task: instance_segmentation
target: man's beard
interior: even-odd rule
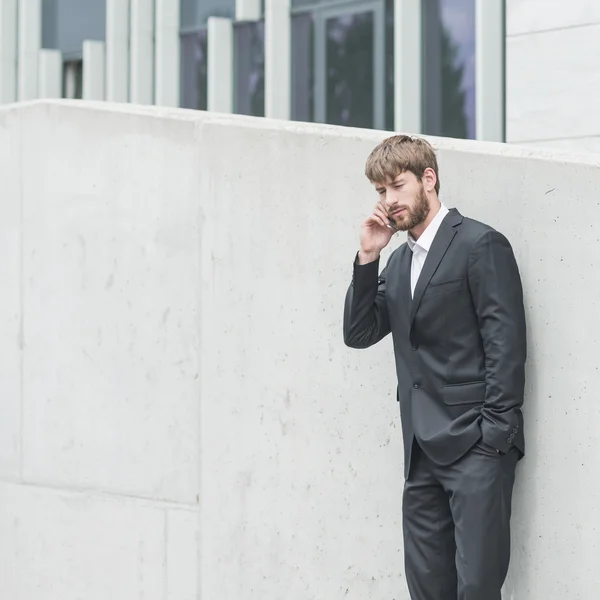
[[[419,225],[425,221],[429,213],[430,209],[428,199],[422,184],[420,190],[414,205],[411,209],[406,210],[407,214],[399,220],[394,219],[397,231],[407,231]]]

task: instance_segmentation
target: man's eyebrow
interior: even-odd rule
[[[405,183],[405,178],[404,173],[401,173],[388,183],[386,184],[375,184],[375,188],[377,192],[378,191],[385,189],[385,185],[392,185],[400,183]]]

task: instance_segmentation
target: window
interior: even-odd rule
[[[264,116],[265,110],[264,86],[265,82],[264,29],[264,22],[244,22],[236,23],[234,29],[235,50],[234,55],[235,88],[234,95],[234,111],[239,114],[255,116]]]
[[[393,26],[393,0],[292,0],[291,51],[292,71],[291,115],[293,119],[367,128],[392,129],[394,117]],[[205,24],[209,16],[235,17],[235,0],[182,0],[181,9],[181,89],[182,107],[206,109],[207,67],[207,42]],[[264,22],[234,22],[234,112],[263,117],[265,108],[264,89]]]
[[[314,21],[312,13],[302,13],[293,16],[291,24],[291,55],[292,65],[291,74],[292,78],[291,115],[293,120],[312,122],[314,118]]]
[[[235,18],[235,0],[181,0],[180,9],[180,47],[181,51],[180,104],[182,108],[206,110],[208,97],[208,42],[206,25],[209,17]]]
[[[395,127],[395,105],[394,100],[395,88],[394,79],[395,81],[394,30],[394,0],[386,0],[385,11],[385,71],[386,75],[385,82],[385,129],[389,131],[393,131]]]
[[[63,84],[62,97],[69,99],[82,99],[83,93],[83,60],[70,60],[64,62],[63,69]]]
[[[388,82],[393,83],[393,73],[387,73],[386,58],[386,2],[382,0],[362,0],[354,3],[336,4],[330,2],[321,8],[318,3],[303,0],[296,0],[293,4],[292,37],[292,118],[299,120],[310,120],[340,125],[383,129],[386,125],[386,88],[389,92]],[[393,105],[392,98],[387,101]],[[302,8],[310,4],[310,8]]]
[[[425,134],[461,138],[475,139],[475,0],[427,0],[423,5],[423,69],[422,73],[423,105],[423,130]]]
[[[373,67],[374,55],[374,15],[370,11],[328,18],[325,23],[326,41],[325,67],[327,76],[326,91],[326,122],[331,124],[361,127],[372,127],[374,120],[374,99],[372,91],[374,87],[374,71]]]
[[[181,107],[185,108],[203,110],[207,110],[207,30],[203,29],[196,32],[181,35]]]

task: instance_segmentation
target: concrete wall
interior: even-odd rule
[[[561,148],[567,150],[600,152],[600,2],[592,0],[506,0],[507,28],[506,53],[506,141],[535,146]]]
[[[0,110],[0,179],[3,188],[0,224],[0,455],[0,597],[21,600],[153,600],[408,599],[403,576],[401,523],[402,457],[390,339],[364,353],[344,347],[341,334],[342,305],[361,222],[376,198],[362,174],[365,157],[383,133],[173,110],[59,102],[11,106]],[[526,415],[529,453],[519,468],[514,510],[514,555],[505,598],[513,600],[586,599],[595,597],[600,581],[597,565],[600,548],[600,454],[594,449],[600,418],[596,395],[600,336],[596,323],[600,289],[595,279],[600,248],[600,167],[589,159],[500,145],[439,140],[443,198],[448,204],[498,227],[512,239],[525,282],[530,342]]]

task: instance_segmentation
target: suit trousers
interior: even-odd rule
[[[501,600],[501,590],[508,570],[510,554],[510,522],[512,493],[518,454],[516,448],[505,454],[498,454],[495,449],[479,442],[461,458],[450,466],[441,466],[433,463],[415,441],[413,450],[411,464],[403,495],[403,523],[406,577],[412,600]]]

